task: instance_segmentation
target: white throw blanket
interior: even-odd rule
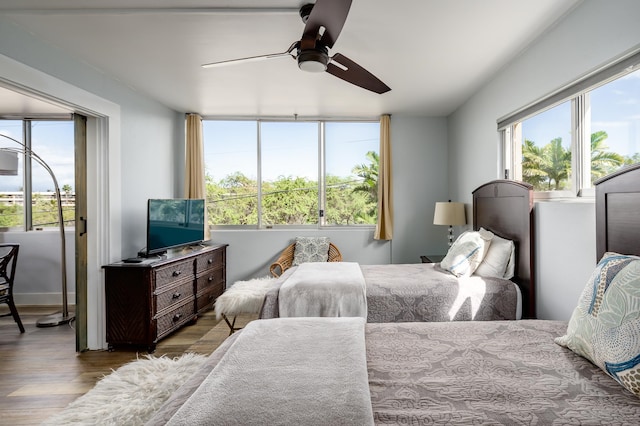
[[[301,264],[297,268],[281,286],[279,294],[279,317],[358,317],[367,318],[366,284],[362,272],[358,263],[350,262],[318,262]]]
[[[365,320],[361,318],[279,318],[251,322],[244,328],[217,365],[194,393],[169,421],[170,425],[374,425],[368,380],[364,328]]]

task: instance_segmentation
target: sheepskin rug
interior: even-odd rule
[[[93,389],[70,404],[61,412],[46,420],[42,425],[143,425],[177,388],[181,386],[204,362],[207,357],[197,354],[187,353],[175,358],[147,356],[124,365],[101,379]]]
[[[217,319],[220,320],[222,314],[229,316],[233,316],[243,313],[259,313],[261,308],[267,291],[271,288],[271,284],[278,279],[267,276],[244,281],[237,281],[231,286],[220,296],[215,300],[215,310]]]

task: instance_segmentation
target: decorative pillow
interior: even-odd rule
[[[607,252],[597,265],[581,295],[569,322],[566,335],[555,339],[555,342],[590,360],[635,395],[640,396],[640,257]]]
[[[474,273],[484,256],[491,243],[493,237],[493,233],[483,229],[479,231],[467,231],[459,236],[450,248],[447,254],[440,265],[443,269],[447,270],[457,276],[468,276]]]
[[[315,262],[325,262],[328,260],[329,242],[329,237],[296,237],[296,240],[294,252],[294,257],[292,265],[296,266],[302,263]]]
[[[494,235],[490,245],[482,261],[473,274],[484,277],[492,277],[508,279],[514,277],[515,259],[515,245],[513,241]],[[485,230],[481,227],[481,231]]]

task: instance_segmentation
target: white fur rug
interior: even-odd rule
[[[259,313],[263,303],[266,293],[271,287],[271,283],[278,279],[267,276],[244,281],[237,281],[231,286],[220,296],[215,300],[215,310],[218,321],[222,314],[229,316],[233,316],[243,313]]]
[[[93,389],[70,404],[61,412],[46,420],[42,425],[143,425],[168,397],[190,377],[205,361],[206,357],[198,354],[188,353],[176,358],[160,357],[156,358],[150,355],[124,365],[99,381]]]

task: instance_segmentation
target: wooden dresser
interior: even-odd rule
[[[214,300],[224,292],[226,284],[226,244],[219,244],[173,251],[157,259],[146,259],[139,263],[118,262],[104,266],[105,274],[106,320],[106,339],[110,350],[117,346],[124,345],[144,346],[152,353],[158,341],[186,324],[197,320],[197,315],[213,307]]]

